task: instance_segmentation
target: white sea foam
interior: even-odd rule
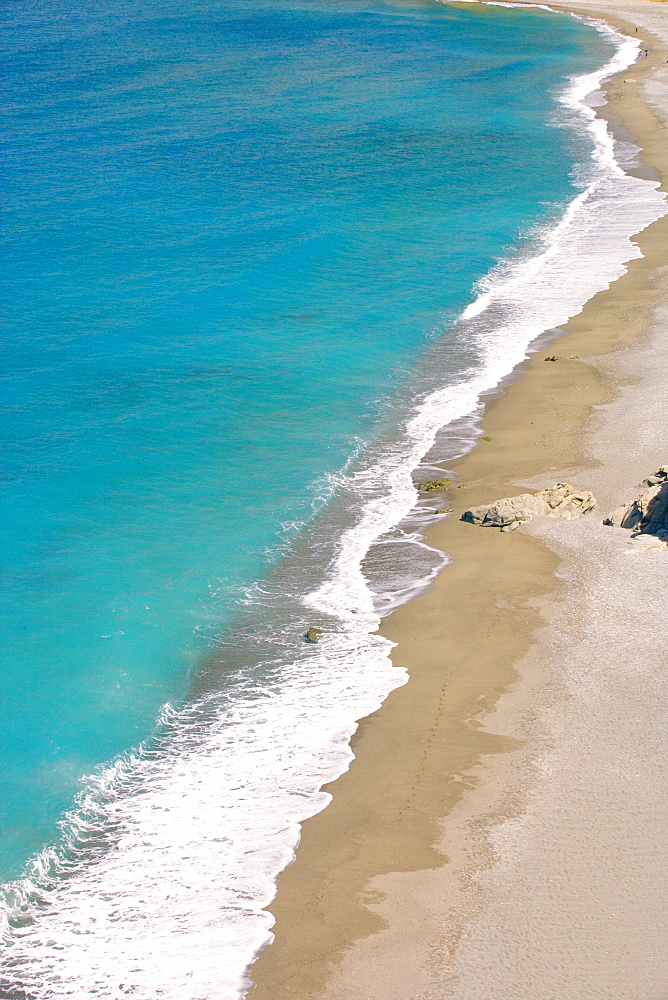
[[[411,474],[431,447],[439,428],[477,410],[479,399],[524,359],[528,345],[546,330],[561,325],[625,271],[624,263],[640,255],[631,237],[667,211],[654,183],[625,175],[615,161],[613,138],[588,105],[602,80],[635,61],[638,45],[599,23],[598,28],[617,41],[616,56],[599,72],[573,80],[562,97],[564,109],[591,131],[596,144],[587,184],[536,252],[495,268],[462,318],[467,339],[479,346],[482,363],[450,384],[422,396],[393,445],[345,477],[344,488],[359,516],[343,534],[325,581],[304,599],[311,613],[332,616],[337,625],[303,655],[275,664],[278,680],[255,682],[242,674],[225,692],[206,696],[178,713],[166,713],[164,734],[157,746],[116,763],[93,782],[64,824],[70,850],[47,852],[34,862],[32,876],[11,887],[4,984],[36,999],[89,996],[114,1000],[126,995],[142,1000],[237,1000],[248,986],[247,965],[271,936],[272,916],[264,909],[273,899],[277,875],[293,857],[301,821],[325,807],[330,798],[320,787],[346,770],[352,755],[348,743],[359,719],[377,708],[392,689],[406,681],[406,674],[388,663],[389,641],[369,633],[380,622],[361,565],[372,541],[395,527],[416,504]]]

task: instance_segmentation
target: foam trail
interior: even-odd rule
[[[325,807],[330,798],[319,789],[346,769],[351,759],[349,741],[357,720],[376,709],[391,690],[407,680],[405,672],[389,665],[390,642],[370,633],[380,622],[361,564],[373,540],[394,528],[414,506],[417,498],[411,475],[443,426],[477,410],[479,399],[524,359],[528,345],[545,330],[559,326],[581,310],[585,302],[625,272],[625,263],[641,254],[630,238],[667,211],[656,184],[625,175],[615,161],[613,138],[586,102],[606,77],[630,65],[638,52],[636,43],[599,24],[599,30],[618,40],[616,56],[597,73],[573,80],[561,98],[572,127],[588,128],[596,145],[585,185],[554,228],[539,237],[540,251],[496,267],[461,320],[458,334],[477,347],[481,362],[449,384],[423,394],[394,440],[345,476],[343,496],[357,517],[342,535],[325,580],[303,600],[308,611],[330,616],[334,625],[318,646],[270,661],[261,682],[241,672],[225,692],[207,695],[166,719],[158,743],[118,762],[92,782],[63,826],[70,844],[36,858],[26,879],[7,888],[5,986],[37,1000],[88,996],[113,1000],[125,995],[142,1000],[238,1000],[248,985],[247,965],[271,936],[272,916],[264,909],[273,899],[277,875],[293,857],[302,820]]]

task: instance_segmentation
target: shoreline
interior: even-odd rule
[[[540,352],[518,367],[509,386],[485,405],[484,436],[470,454],[450,465],[460,476],[460,486],[452,491],[453,515],[427,532],[426,542],[454,558],[428,591],[386,617],[380,632],[397,644],[392,662],[409,669],[410,683],[393,691],[378,711],[361,722],[351,745],[356,756],[348,771],[328,787],[334,798],[325,811],[305,822],[296,862],[282,874],[274,905],[276,940],[251,967],[253,1000],[315,997],[333,1000],[445,996],[455,969],[458,941],[484,907],[478,878],[494,864],[488,829],[499,830],[510,815],[521,816],[551,740],[535,706],[552,690],[558,703],[564,695],[550,673],[548,649],[555,649],[555,638],[542,636],[562,612],[567,585],[555,575],[568,565],[567,524],[506,534],[476,528],[457,519],[464,508],[569,478],[584,487],[597,477],[600,510],[589,516],[596,523],[621,500],[619,490],[638,481],[624,468],[606,480],[598,439],[592,437],[592,420],[644,375],[623,358],[630,346],[646,344],[651,311],[657,306],[656,268],[667,265],[668,225],[665,216],[635,239],[644,254],[607,290],[591,298],[581,313],[569,322],[554,349],[580,357],[545,365]],[[651,109],[640,93],[641,81],[666,58],[665,47],[625,72],[635,80],[624,87],[617,77],[607,85],[607,109],[640,139],[645,164],[659,171],[665,191],[668,163]],[[654,6],[648,2],[581,3],[549,5],[553,8],[601,18],[631,34],[632,16]],[[526,413],[541,414],[535,426]]]

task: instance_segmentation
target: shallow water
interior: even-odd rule
[[[117,1],[89,13],[28,3],[15,7],[3,33],[8,97],[4,130],[9,207],[4,269],[8,363],[4,371],[7,467],[6,718],[3,725],[4,873],[16,877],[26,860],[61,836],[62,847],[39,855],[9,892],[16,980],[41,997],[47,988],[117,996],[121,972],[136,996],[237,997],[246,964],[266,936],[275,876],[291,857],[301,820],[327,803],[318,788],[347,765],[351,730],[405,675],[389,666],[386,641],[371,635],[381,611],[404,598],[444,562],[421,545],[411,475],[444,423],[461,420],[435,457],[448,460],[474,439],[477,400],[519,361],[532,338],[571,315],[635,253],[626,239],[660,212],[652,184],[624,176],[578,100],[598,85],[598,75],[577,87],[568,78],[599,70],[620,43],[573,19],[536,10],[421,4],[242,3],[150,4],[141,14]],[[315,622],[327,632],[316,648],[302,643],[304,629]],[[373,539],[384,538],[365,562],[375,594],[359,569]]]

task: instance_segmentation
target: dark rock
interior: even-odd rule
[[[434,491],[446,489],[451,483],[451,479],[447,478],[442,479],[426,481],[416,484],[418,491],[422,493],[434,492]]]

